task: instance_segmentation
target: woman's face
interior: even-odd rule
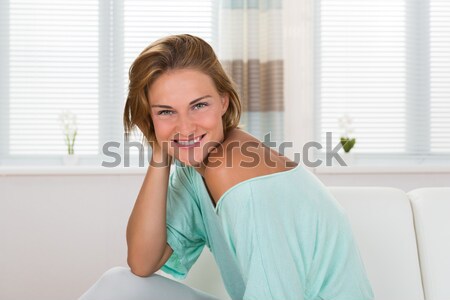
[[[211,78],[207,75],[199,71],[191,69],[169,70],[161,75],[151,86],[149,90],[149,99],[151,110],[150,114],[153,121],[156,138],[160,146],[166,148],[171,156],[188,165],[199,166],[218,143],[224,140],[222,118],[228,107],[228,95],[219,95]]]

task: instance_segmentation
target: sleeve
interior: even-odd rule
[[[351,226],[347,216],[344,212],[338,222],[331,222],[324,227],[321,233],[322,239],[318,240],[315,254],[313,260],[311,269],[308,275],[308,291],[310,294],[317,295],[322,299],[349,300],[349,299],[368,300],[372,300],[374,296],[364,266],[357,244],[353,236]]]
[[[166,217],[167,235],[167,242],[174,251],[166,263],[162,266],[161,270],[177,279],[184,279],[189,271],[200,255],[205,245],[205,229],[202,216],[191,181],[188,175],[190,170],[185,167],[176,166],[174,172],[170,173],[167,195]]]

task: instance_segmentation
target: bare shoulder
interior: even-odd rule
[[[204,174],[204,178],[210,193],[216,204],[225,192],[237,184],[241,182],[252,178],[288,170],[295,167],[296,163],[281,155],[274,150],[266,146],[259,140],[250,134],[240,129],[233,129],[225,138],[221,146],[212,153],[208,159],[208,164]]]

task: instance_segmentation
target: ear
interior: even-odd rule
[[[228,108],[229,104],[229,97],[227,93],[226,93],[221,96],[222,108],[222,116],[224,115]]]

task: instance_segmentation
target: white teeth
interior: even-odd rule
[[[203,137],[201,136],[193,140],[189,141],[177,141],[180,145],[184,145],[187,146],[192,145],[199,141],[201,141],[199,140]]]

